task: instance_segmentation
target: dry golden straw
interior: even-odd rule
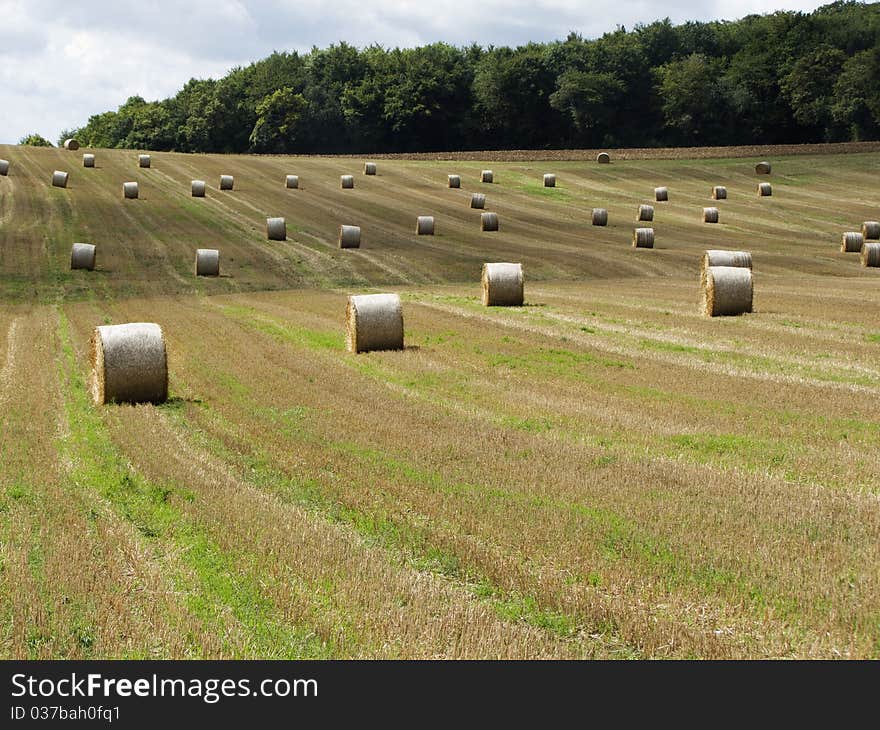
[[[635,228],[633,235],[633,247],[640,248],[653,248],[654,244],[654,228]]]
[[[772,196],[772,187],[770,183],[765,182],[758,184],[757,188],[757,192],[759,197],[767,197]]]
[[[668,187],[655,187],[655,200],[661,202],[668,201]]]
[[[364,175],[377,175],[377,167],[376,163],[372,162],[366,162],[364,165]]]
[[[219,250],[215,249],[197,249],[195,259],[195,276],[216,277],[220,276],[220,257]]]
[[[726,187],[722,186],[714,186],[712,190],[712,199],[716,200],[720,200],[727,199],[727,191]]]
[[[860,232],[846,232],[842,234],[841,246],[840,250],[845,253],[852,252],[860,252],[864,243],[864,238]]]
[[[543,183],[544,187],[556,187],[556,175],[554,174],[547,173],[543,175]]]
[[[401,300],[397,294],[384,293],[380,294],[354,295],[349,296],[346,311],[346,347],[349,352],[357,353],[375,350],[400,350],[404,348],[404,326]]]
[[[206,181],[202,180],[192,180],[191,185],[191,193],[192,197],[205,197],[207,188]]]
[[[71,252],[70,263],[71,270],[78,269],[82,269],[91,271],[94,270],[96,261],[96,248],[94,245],[85,243],[73,243]]]
[[[229,191],[233,190],[234,184],[234,177],[231,175],[221,175],[220,180],[219,189],[223,191]]]
[[[483,263],[481,279],[482,295],[482,302],[484,306],[522,306],[524,301],[524,281],[522,263]]]
[[[83,168],[95,168],[95,155],[90,153],[83,153]]]
[[[138,161],[139,167],[144,168],[151,168],[151,156],[147,154],[140,154],[138,157]]]
[[[485,206],[486,197],[485,194],[477,193],[473,193],[471,197],[470,207],[473,209],[483,209]]]
[[[601,208],[594,208],[592,211],[592,225],[597,226],[606,226],[608,221],[608,213],[607,209]]]
[[[286,220],[282,217],[275,217],[271,218],[267,218],[266,223],[267,240],[279,240],[283,241],[287,239],[286,232]]]
[[[708,223],[719,223],[719,211],[717,207],[703,207],[703,222]]]
[[[637,221],[652,221],[654,216],[654,208],[650,205],[644,204],[639,206]]]
[[[483,183],[493,183],[494,177],[492,170],[482,170],[480,180]]]
[[[718,266],[708,266],[701,281],[702,299],[702,311],[706,316],[735,315],[752,312],[753,290],[752,272],[750,268],[742,267]]]
[[[756,174],[771,174],[771,163],[766,161],[762,161],[755,166],[755,170]]]
[[[299,189],[299,179],[297,175],[287,175],[285,179],[285,187],[288,189]]]
[[[499,231],[499,221],[497,213],[491,212],[485,212],[481,214],[481,231]]]
[[[123,185],[123,193],[124,199],[137,199],[139,196],[139,186],[137,182],[125,182]]]
[[[862,225],[862,235],[865,240],[876,240],[880,239],[880,222],[874,221],[865,221]]]
[[[161,403],[167,399],[168,389],[167,355],[164,335],[160,326],[153,323],[130,323],[117,325],[97,326],[91,339],[91,356],[92,372],[90,380],[90,390],[95,404],[102,405],[113,402],[140,403],[144,402]]]
[[[340,248],[359,248],[361,237],[361,229],[359,226],[347,225],[340,225],[339,232],[338,243]]]
[[[866,242],[861,249],[861,263],[863,267],[880,267],[880,242]]]
[[[71,138],[64,141],[63,145],[65,149],[72,151],[76,151],[80,148],[79,142],[75,139]]]
[[[341,175],[341,187],[344,189],[354,189],[354,177],[351,175]]]
[[[605,152],[600,152],[597,156],[597,162],[600,164],[610,164],[611,160],[609,153]]]
[[[461,184],[461,179],[460,175],[452,174],[448,174],[448,188],[460,188]]]
[[[57,170],[53,172],[52,182],[52,186],[66,188],[67,186],[69,176],[67,172],[59,171]]]
[[[433,216],[418,216],[416,230],[417,235],[434,235],[434,220]]]

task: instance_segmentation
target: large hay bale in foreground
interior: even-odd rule
[[[448,174],[448,188],[460,188],[461,184],[461,179],[460,175],[452,174]]]
[[[653,248],[654,244],[654,228],[635,228],[633,235],[633,247],[640,248]]]
[[[75,138],[71,138],[65,140],[63,144],[64,148],[71,151],[77,151],[80,146],[79,142]]]
[[[712,190],[712,199],[716,200],[720,200],[727,199],[727,191],[726,187],[722,186],[714,186]]]
[[[750,252],[743,251],[721,250],[706,250],[703,255],[701,263],[701,269],[704,273],[709,266],[723,266],[727,267],[752,268],[752,257]]]
[[[655,197],[656,201],[664,202],[668,200],[668,188],[664,186],[662,187],[655,187]]]
[[[763,182],[765,183],[760,183],[757,187],[757,193],[759,197],[767,197],[772,196],[772,187],[770,183]]]
[[[145,402],[162,403],[167,399],[168,384],[167,356],[164,335],[160,326],[154,323],[129,323],[127,324],[97,326],[92,336],[90,357],[92,368],[90,387],[92,398],[95,404],[102,405],[113,402],[141,403]]]
[[[233,190],[234,186],[234,176],[230,175],[221,175],[220,180],[219,189],[222,191],[229,191]]]
[[[364,165],[364,175],[375,176],[377,173],[377,167],[376,163],[372,162],[366,162]]]
[[[600,152],[597,156],[597,163],[602,164],[610,164],[611,160],[609,153],[605,152]]]
[[[639,206],[637,221],[652,221],[654,216],[654,210],[653,206],[644,204]]]
[[[719,221],[719,211],[717,207],[703,207],[703,223],[713,223],[717,224]]]
[[[842,234],[841,249],[840,247],[841,252],[860,252],[864,243],[864,238],[860,232],[846,232]]]
[[[341,189],[354,189],[354,177],[351,175],[341,175]]]
[[[543,175],[543,183],[544,187],[556,187],[556,175],[554,174],[547,173]]]
[[[272,217],[266,219],[266,231],[268,240],[278,240],[282,241],[286,240],[286,220],[282,217]]]
[[[220,257],[219,250],[215,249],[196,249],[195,262],[195,276],[216,277],[220,276]]]
[[[499,229],[499,221],[497,213],[491,212],[485,212],[481,214],[481,231],[487,232],[498,231]]]
[[[482,209],[485,207],[486,195],[479,193],[473,193],[471,197],[470,207],[473,209]]]
[[[524,301],[524,281],[522,263],[483,263],[481,279],[482,295],[482,302],[484,306],[522,306]]]
[[[96,261],[96,249],[95,245],[84,243],[73,243],[71,252],[70,263],[71,270],[78,269],[82,269],[91,271],[94,270]]]
[[[147,154],[140,154],[138,157],[138,161],[139,167],[144,168],[151,168],[151,156]]]
[[[94,154],[90,153],[83,153],[83,168],[95,168],[95,163],[96,159]]]
[[[867,221],[863,222],[861,231],[864,239],[867,240],[876,240],[880,239],[880,222],[874,221]]]
[[[755,169],[755,174],[771,174],[771,162],[763,161],[756,164]]]
[[[417,235],[434,235],[434,216],[418,216],[416,230]]]
[[[124,199],[137,199],[139,196],[139,187],[138,182],[125,182],[123,185],[123,193]]]
[[[752,312],[753,288],[752,272],[750,268],[742,267],[718,266],[708,266],[705,271],[701,282],[702,304],[702,311],[706,316],[735,315]]]
[[[69,174],[67,172],[55,170],[52,177],[52,186],[66,188],[67,186]]]
[[[607,209],[601,208],[594,208],[592,211],[592,225],[597,226],[606,226],[608,221],[608,213]]]
[[[861,250],[861,255],[860,259],[863,267],[880,267],[880,242],[865,242]]]
[[[299,189],[299,180],[298,175],[287,175],[285,179],[285,187],[288,189]]]
[[[404,326],[401,299],[397,294],[384,293],[380,294],[354,295],[349,296],[346,311],[346,347],[349,352],[357,353],[375,350],[400,350],[404,348]]]
[[[7,176],[9,171],[9,165],[10,165],[9,161],[4,159],[0,159],[0,176]]]
[[[340,225],[339,232],[338,243],[340,248],[359,248],[361,237],[361,229],[359,226],[347,225]]]
[[[480,180],[483,183],[493,183],[494,179],[494,175],[492,170],[482,170]]]
[[[205,197],[207,188],[206,181],[202,180],[191,180],[191,193],[192,197]]]

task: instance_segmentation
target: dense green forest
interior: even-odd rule
[[[810,13],[780,12],[728,22],[671,24],[669,20],[617,30],[592,41],[573,33],[563,41],[517,47],[453,47],[442,42],[412,49],[358,48],[342,43],[304,54],[279,52],[217,80],[191,80],[171,99],[149,102],[134,96],[116,110],[94,115],[82,129],[64,131],[89,146],[208,152],[328,153],[346,152],[789,143],[877,139],[880,134],[880,4],[837,2]]]

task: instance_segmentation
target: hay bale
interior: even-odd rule
[[[139,187],[138,182],[125,182],[123,185],[123,193],[124,199],[137,199],[139,196]]]
[[[486,198],[485,194],[477,193],[473,193],[471,197],[470,207],[473,209],[484,209],[485,205]]]
[[[633,247],[640,248],[653,248],[654,244],[654,228],[635,228],[633,236]]]
[[[90,153],[83,153],[83,168],[95,168],[95,155]]]
[[[418,216],[416,231],[417,235],[434,235],[434,220],[433,216]]]
[[[219,277],[220,273],[220,257],[219,250],[215,249],[197,249],[195,257],[195,276]]]
[[[460,175],[452,174],[448,174],[448,188],[460,188],[461,184],[461,179]]]
[[[864,243],[864,239],[861,232],[844,232],[842,236],[841,246],[840,250],[845,253],[850,252],[860,252]]]
[[[597,163],[602,164],[610,164],[611,160],[609,153],[605,152],[600,152],[597,156]]]
[[[727,191],[726,187],[722,186],[714,186],[712,190],[712,199],[717,200],[727,199]]]
[[[482,170],[480,180],[483,183],[493,183],[494,179],[493,170]]]
[[[499,221],[497,213],[491,212],[485,212],[481,214],[481,231],[488,232],[499,230]]]
[[[607,209],[601,208],[594,208],[592,211],[592,225],[597,226],[606,226],[608,221],[608,214]]]
[[[757,192],[759,197],[767,197],[772,196],[772,187],[770,183],[760,183],[757,187]]]
[[[96,248],[94,245],[85,243],[73,243],[71,252],[70,263],[71,270],[78,269],[82,269],[91,271],[95,269],[96,255]]]
[[[66,172],[55,170],[53,173],[52,182],[52,186],[66,188],[67,186],[69,174]]]
[[[359,226],[345,225],[340,225],[338,242],[340,248],[359,248],[361,237],[361,229]]]
[[[652,221],[654,216],[654,210],[653,206],[644,204],[639,206],[638,213],[637,221]]]
[[[151,168],[151,156],[147,154],[140,154],[138,157],[138,163],[140,168]]]
[[[861,249],[861,263],[863,267],[880,267],[880,242],[866,242]]]
[[[71,151],[77,151],[80,146],[79,142],[75,138],[65,139],[63,146],[64,148]]]
[[[372,162],[366,162],[364,165],[364,175],[373,175],[373,176],[377,174],[377,167],[376,163]]]
[[[543,175],[543,183],[544,187],[556,187],[556,175],[547,173]]]
[[[753,288],[752,272],[750,268],[742,267],[718,266],[708,266],[701,281],[702,304],[702,311],[706,316],[735,315],[752,312]]]
[[[285,187],[288,189],[299,189],[299,179],[297,175],[287,175],[285,181]]]
[[[90,356],[92,367],[90,386],[92,398],[96,405],[118,402],[140,403],[144,402],[161,403],[167,399],[168,385],[167,355],[164,335],[160,326],[153,323],[130,323],[126,324],[97,326],[92,336]]]
[[[874,221],[865,221],[862,225],[862,235],[865,240],[876,240],[880,239],[880,222]]]
[[[655,200],[661,202],[668,201],[668,188],[664,186],[665,187],[655,187]]]
[[[221,175],[220,180],[219,189],[222,191],[229,191],[233,190],[234,184],[234,177],[231,175]]]
[[[192,197],[205,197],[207,188],[206,181],[202,180],[191,180],[191,193]]]
[[[375,350],[402,350],[404,346],[404,326],[401,300],[397,294],[386,293],[349,296],[346,311],[346,347],[349,352],[357,353]]]
[[[771,162],[763,161],[758,163],[755,167],[755,174],[771,174]]]
[[[4,159],[0,159],[0,176],[7,176],[9,171],[9,161]]]
[[[282,217],[266,218],[266,231],[268,240],[278,240],[282,241],[286,240],[286,220]]]
[[[717,224],[719,221],[719,211],[717,207],[703,207],[703,223],[713,223]]]
[[[342,189],[354,189],[354,177],[351,175],[341,175],[341,185]]]
[[[701,265],[701,271],[705,272],[705,269],[711,266],[719,266],[745,268],[752,269],[752,257],[750,252],[741,251],[719,250],[706,250],[703,255]]]
[[[524,301],[524,281],[522,263],[483,263],[481,279],[482,295],[482,302],[484,306],[522,306]]]

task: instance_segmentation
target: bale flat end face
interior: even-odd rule
[[[755,169],[755,173],[758,174],[769,175],[771,172],[771,162],[763,161],[756,164]]]
[[[722,316],[733,316],[753,312],[753,281],[751,269],[743,267],[711,266],[706,268],[701,278],[702,300],[701,308],[704,315],[709,317]]]
[[[503,263],[484,263],[481,274],[481,298],[483,306],[522,306],[524,302],[524,278],[522,265],[518,263]]]
[[[167,401],[168,389],[167,355],[164,334],[159,325],[151,323],[131,323],[120,325],[108,325],[95,327],[90,343],[90,359],[92,366],[89,385],[93,402],[97,405],[104,405],[115,402],[122,403],[161,403]]]
[[[77,151],[80,146],[79,142],[75,139],[67,139],[63,144],[64,148],[71,151]]]
[[[346,348],[349,352],[358,353],[379,350],[404,350],[404,325],[401,300],[397,294],[350,295],[346,307]]]
[[[602,164],[610,164],[611,160],[610,155],[606,152],[602,152],[597,155],[597,163]]]

